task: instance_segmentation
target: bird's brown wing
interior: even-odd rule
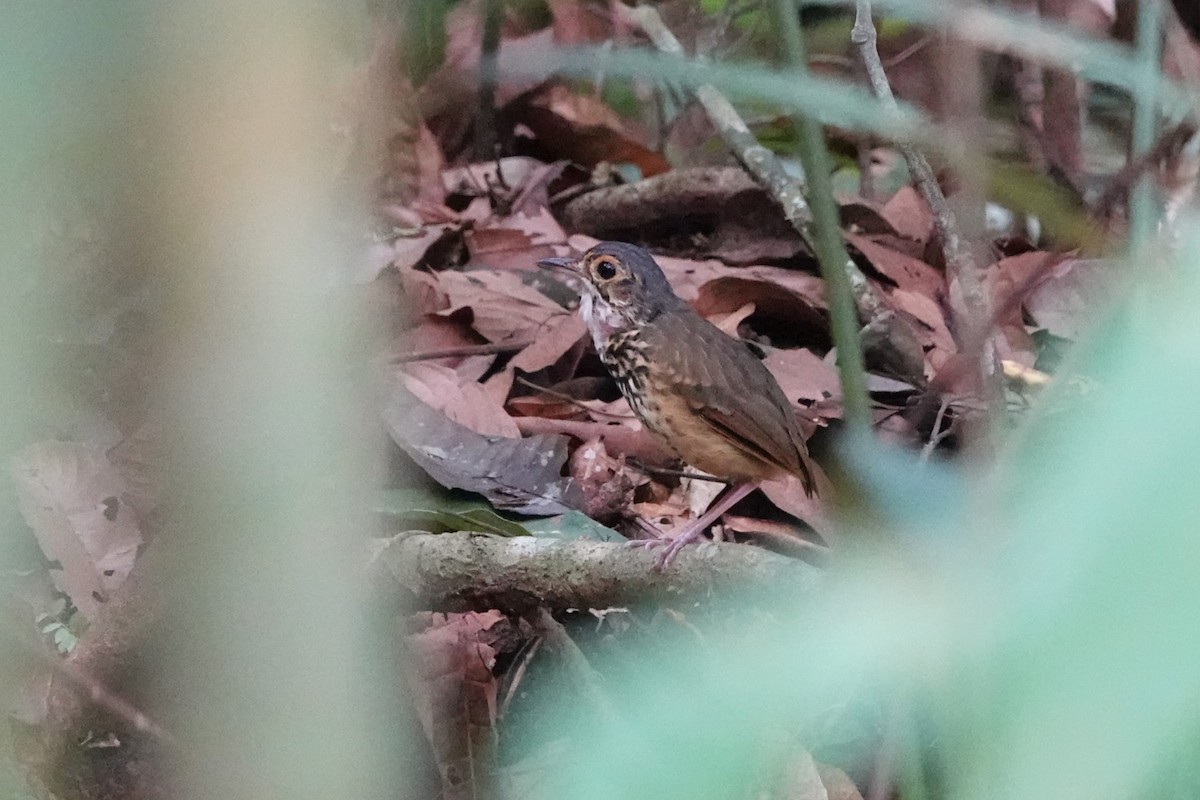
[[[807,451],[791,405],[769,371],[744,343],[728,335],[689,310],[670,312],[654,326],[658,340],[651,349],[659,354],[677,391],[712,431],[747,455],[800,478],[807,494],[813,494],[815,484],[807,462]]]

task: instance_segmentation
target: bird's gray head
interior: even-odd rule
[[[547,259],[539,262],[540,266],[566,268],[578,274],[584,280],[585,288],[581,304],[581,313],[598,341],[614,331],[638,326],[653,319],[665,310],[682,306],[682,302],[674,293],[661,269],[647,250],[635,245],[619,242],[601,242],[587,251],[577,260],[562,258]]]

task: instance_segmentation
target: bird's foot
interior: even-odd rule
[[[634,546],[647,547],[664,547],[656,562],[653,570],[660,572],[672,563],[682,548],[699,537],[731,507],[755,489],[757,484],[745,483],[735,487],[724,495],[702,516],[684,527],[680,532],[670,539],[661,538],[646,540],[637,540],[630,543]]]
[[[689,526],[679,534],[670,538],[662,537],[654,539],[635,540],[628,543],[632,547],[651,549],[661,549],[652,568],[656,572],[661,572],[669,566],[684,547],[702,536],[704,528],[693,525]]]

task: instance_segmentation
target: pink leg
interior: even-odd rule
[[[722,497],[699,518],[687,525],[668,541],[661,539],[632,542],[637,546],[665,546],[655,566],[655,570],[660,570],[670,565],[680,550],[689,543],[697,539],[730,508],[757,488],[757,483],[743,483],[733,488]]]

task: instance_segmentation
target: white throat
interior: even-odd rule
[[[580,313],[583,320],[591,333],[597,351],[602,351],[605,343],[610,335],[624,327],[622,317],[613,307],[597,294],[589,284],[582,295],[579,307]]]

